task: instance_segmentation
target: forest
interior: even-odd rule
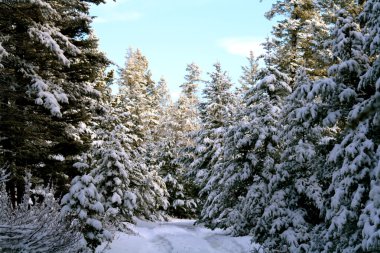
[[[127,231],[126,223],[133,223],[135,218],[161,222],[169,217],[192,218],[210,228],[228,229],[233,236],[249,235],[260,247],[260,252],[329,253],[380,252],[380,0],[277,0],[265,15],[276,22],[269,37],[264,44],[265,54],[248,56],[246,66],[242,66],[239,84],[233,83],[221,64],[216,62],[212,71],[204,75],[197,63],[189,63],[185,71],[179,99],[174,102],[170,97],[165,79],[153,80],[148,60],[139,49],[129,48],[125,57],[125,65],[116,72],[110,69],[112,63],[99,48],[89,11],[91,5],[107,4],[105,0],[0,0],[0,252],[94,252],[100,244],[113,241],[115,231]],[[110,88],[118,84],[119,92],[115,95]]]

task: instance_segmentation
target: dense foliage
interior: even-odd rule
[[[251,235],[264,252],[380,252],[380,0],[374,0],[277,0],[265,16],[278,20],[265,44],[265,54],[257,57],[250,53],[247,66],[242,67],[241,86],[236,87],[220,63],[216,63],[207,80],[203,80],[200,68],[194,63],[188,64],[179,100],[171,101],[164,77],[158,83],[153,80],[147,59],[140,50],[129,49],[117,80],[113,81],[113,72],[106,72],[109,62],[99,50],[88,13],[90,3],[100,4],[105,1],[29,1],[0,3],[0,251],[47,252],[94,250],[103,242],[112,240],[114,229],[124,230],[123,222],[133,222],[135,217],[152,220],[163,220],[169,217],[196,218],[207,227],[229,229],[233,235]],[[119,84],[119,93],[115,95],[110,90],[110,84]],[[204,84],[202,99],[197,98],[198,86]],[[81,241],[76,245],[70,238]]]

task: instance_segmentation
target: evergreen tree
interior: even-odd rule
[[[274,173],[275,165],[279,161],[281,143],[278,134],[281,130],[281,126],[279,123],[282,110],[284,97],[291,91],[288,76],[271,67],[267,67],[259,71],[258,78],[258,83],[250,89],[245,98],[246,109],[242,118],[242,123],[233,127],[227,135],[225,157],[231,157],[228,165],[230,169],[227,178],[240,188],[240,200],[237,204],[235,213],[231,220],[235,233],[240,234],[244,234],[253,233],[255,239],[261,242],[263,230],[266,231],[263,223],[263,219],[259,219],[264,213],[264,208],[268,206],[270,187],[269,183]]]
[[[196,93],[201,80],[201,71],[198,65],[193,63],[188,65],[187,64],[185,79],[185,83],[181,85],[182,90],[179,98],[175,105],[174,121],[176,122],[175,130],[178,135],[178,139],[177,143],[179,151],[179,156],[175,162],[186,168],[185,174],[188,174],[188,165],[193,159],[193,151],[195,147],[195,143],[194,140],[196,133],[200,128],[199,103],[198,97]]]
[[[198,65],[192,63],[187,65],[185,78],[185,82],[181,86],[181,95],[176,103],[177,111],[175,116],[175,120],[178,124],[177,131],[180,137],[179,144],[185,147],[191,143],[191,139],[190,137],[191,133],[199,129],[199,123],[200,123],[198,107],[199,101],[197,94],[198,88],[201,82],[201,71]]]
[[[283,251],[298,252],[308,252],[310,240],[313,236],[313,229],[316,224],[323,222],[320,215],[323,208],[323,190],[319,184],[322,172],[320,165],[324,163],[326,155],[322,156],[317,155],[324,147],[320,148],[323,129],[319,125],[315,126],[308,122],[311,116],[307,109],[309,105],[306,98],[313,84],[307,75],[305,70],[301,68],[297,72],[294,85],[295,89],[284,102],[278,123],[276,138],[281,141],[277,147],[278,156],[273,167],[271,176],[267,182],[267,202],[254,230],[254,236],[263,246],[269,252],[274,249]],[[259,194],[253,192],[254,196]]]
[[[133,137],[133,141],[130,146],[134,154],[132,158],[134,169],[137,173],[130,174],[134,183],[130,186],[136,189],[135,192],[137,199],[137,206],[135,210],[134,215],[154,220],[157,219],[165,219],[162,210],[166,208],[168,203],[166,198],[167,194],[165,184],[162,179],[158,174],[157,162],[154,149],[157,136],[154,129],[157,128],[159,116],[159,109],[163,101],[160,92],[162,93],[155,84],[151,78],[151,74],[148,67],[148,62],[138,49],[135,51],[131,49],[127,53],[126,66],[122,71],[120,80],[121,92],[118,98],[117,106],[123,111],[128,112],[128,120],[123,123],[128,126],[128,130]]]
[[[378,136],[379,126],[378,110],[379,106],[379,54],[379,1],[367,1],[361,14],[360,18],[364,25],[365,36],[351,28],[349,18],[343,19],[344,27],[349,29],[340,29],[343,37],[351,36],[344,41],[350,44],[339,43],[336,47],[339,51],[342,59],[346,59],[345,68],[337,68],[337,73],[343,76],[342,80],[346,82],[354,82],[357,98],[354,105],[350,107],[344,130],[340,139],[329,155],[329,162],[334,166],[331,185],[329,191],[332,195],[331,200],[326,209],[327,230],[324,234],[326,241],[323,252],[376,252],[380,250],[379,237],[379,225],[378,218],[379,212],[378,197],[379,173],[379,140]],[[370,55],[370,65],[362,64],[368,62],[366,54]],[[342,234],[344,239],[336,242],[336,237],[342,238]],[[364,52],[361,50],[364,43]]]
[[[197,94],[199,83],[202,82],[201,78],[201,74],[202,72],[200,68],[197,64],[193,63],[187,65],[186,69],[187,73],[184,78],[185,78],[185,83],[179,86],[182,88],[182,97],[186,98],[189,100],[189,104],[193,106],[190,109],[194,110],[189,114],[193,115],[196,115],[196,108],[195,108],[198,103],[198,99]]]
[[[209,73],[211,80],[207,82],[203,92],[205,101],[200,104],[201,129],[197,131],[192,150],[192,155],[185,166],[189,166],[189,173],[190,177],[194,178],[195,182],[200,189],[201,199],[204,201],[211,200],[213,196],[209,195],[211,188],[209,187],[212,174],[212,171],[220,158],[223,145],[222,141],[222,137],[226,129],[232,120],[234,100],[233,94],[230,91],[232,84],[226,72],[221,69],[220,63],[215,63],[215,72]],[[202,209],[200,216],[200,221],[205,222],[208,226],[215,227],[213,224],[213,218],[209,213],[209,206],[205,205]]]
[[[194,217],[197,210],[197,206],[196,193],[193,188],[192,184],[185,176],[187,169],[180,161],[183,156],[189,155],[189,153],[185,154],[185,149],[193,143],[190,136],[193,131],[197,129],[199,119],[198,118],[197,105],[198,101],[196,93],[198,84],[200,80],[200,69],[195,63],[187,65],[187,74],[185,77],[185,83],[181,85],[182,91],[179,99],[175,104],[171,103],[164,109],[160,110],[165,113],[160,116],[160,129],[161,141],[158,147],[159,159],[159,170],[164,180],[169,193],[169,207],[167,211],[169,215],[177,217],[188,218]]]
[[[145,56],[144,57],[139,49],[135,50],[130,48],[127,53],[125,67],[121,70],[119,83],[120,85],[120,97],[122,101],[130,110],[132,122],[136,127],[133,132],[138,136],[141,143],[136,143],[136,147],[141,146],[142,143],[149,138],[150,130],[154,128],[157,124],[157,105],[155,84],[151,77],[148,61]]]
[[[63,207],[61,211],[64,217],[71,217],[82,232],[87,243],[87,247],[93,251],[104,241],[111,241],[113,236],[104,226],[104,220],[103,215],[105,210],[101,202],[101,198],[95,185],[94,177],[85,174],[84,175],[75,177],[72,181],[70,191],[62,199],[62,203]]]
[[[309,73],[313,79],[327,75],[326,68],[329,64],[329,57],[324,57],[329,54],[328,48],[324,47],[324,41],[329,37],[329,23],[325,22],[322,16],[323,12],[320,8],[318,1],[306,0],[278,0],[266,14],[267,19],[272,19],[277,16],[285,17],[283,20],[279,20],[277,25],[274,26],[272,33],[274,37],[271,43],[275,43],[275,57],[273,60],[278,66],[278,70],[288,74],[291,79],[291,83],[294,81],[296,70],[300,67],[308,68]]]
[[[249,57],[247,57],[248,62],[248,66],[243,66],[242,69],[242,74],[239,81],[242,87],[241,88],[243,93],[247,92],[258,80],[257,80],[259,69],[259,58],[255,57],[253,52],[251,50],[250,53]]]
[[[137,184],[132,179],[133,177],[138,178],[144,178],[140,171],[138,171],[134,163],[133,159],[136,155],[131,147],[135,138],[126,125],[122,123],[127,113],[118,111],[113,108],[109,108],[108,112],[99,121],[95,131],[96,137],[93,143],[89,157],[91,170],[90,173],[94,178],[96,187],[101,195],[106,214],[111,221],[112,225],[119,226],[119,221],[124,220],[132,221],[133,211],[136,206],[136,195],[131,185]]]
[[[57,1],[16,1],[12,3],[0,3],[0,12],[2,17],[0,22],[1,82],[0,102],[1,130],[2,136],[1,143],[2,149],[0,161],[8,164],[11,175],[10,179],[7,183],[7,189],[13,203],[22,201],[22,196],[24,184],[22,179],[26,169],[30,169],[34,177],[33,182],[38,184],[52,182],[57,188],[57,195],[65,191],[65,185],[77,172],[71,169],[77,155],[87,149],[89,137],[85,130],[89,115],[89,107],[97,93],[93,87],[93,83],[97,76],[100,68],[108,64],[106,58],[96,50],[97,42],[93,37],[89,36],[91,19],[88,15],[89,2],[98,4],[103,1],[76,1],[72,0],[63,2]]]
[[[162,129],[161,133],[162,137],[160,143],[157,148],[158,152],[159,170],[160,175],[162,176],[169,194],[169,206],[166,212],[171,216],[183,218],[189,218],[194,217],[197,206],[196,202],[192,197],[188,187],[188,183],[184,177],[185,173],[185,169],[177,160],[179,157],[179,153],[183,136],[178,123],[176,120],[176,114],[178,109],[173,104],[166,109],[166,114],[161,116],[160,125]]]

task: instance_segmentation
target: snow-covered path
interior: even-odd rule
[[[194,220],[171,220],[173,221],[155,223],[139,221],[131,228],[139,234],[137,235],[130,235],[118,233],[115,240],[111,245],[111,249],[106,250],[107,253],[249,253],[251,248],[250,237],[229,237],[226,232],[222,230],[212,230],[199,226],[194,226]]]

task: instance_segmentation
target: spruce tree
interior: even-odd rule
[[[134,154],[132,159],[134,168],[132,169],[139,173],[131,173],[131,181],[135,182],[130,186],[136,189],[137,206],[135,210],[134,215],[154,220],[159,219],[164,219],[163,209],[167,208],[167,193],[164,182],[158,173],[158,169],[154,150],[157,137],[154,130],[157,128],[159,115],[158,114],[161,102],[160,93],[151,77],[151,75],[146,57],[138,50],[129,49],[126,60],[125,68],[121,70],[121,77],[119,81],[121,87],[121,91],[118,97],[117,105],[123,111],[128,114],[128,120],[123,122],[134,137],[130,146]]]
[[[313,84],[307,75],[305,70],[301,68],[297,72],[294,84],[295,90],[288,96],[284,100],[277,124],[277,132],[274,136],[278,139],[277,148],[278,155],[267,182],[266,205],[254,229],[254,235],[267,251],[276,250],[295,252],[308,252],[310,240],[313,236],[314,225],[322,222],[320,214],[323,207],[323,191],[318,181],[321,176],[320,164],[324,163],[325,156],[318,157],[319,148],[318,144],[321,142],[322,128],[318,126],[314,126],[306,121],[311,117],[307,109],[308,105],[306,97]],[[254,197],[259,193],[253,193]]]
[[[166,212],[171,216],[182,218],[190,218],[195,216],[197,204],[188,188],[189,186],[187,181],[184,176],[186,171],[185,169],[177,160],[180,154],[181,143],[183,136],[179,124],[176,120],[178,109],[175,105],[171,104],[166,110],[166,114],[161,116],[160,125],[162,129],[161,133],[162,137],[157,149],[158,153],[159,167],[159,174],[162,176],[169,194],[169,206]]]
[[[232,120],[234,99],[230,89],[232,84],[226,72],[222,70],[220,63],[214,64],[215,71],[209,74],[211,80],[207,82],[204,91],[204,101],[200,105],[200,112],[201,126],[200,130],[196,132],[196,136],[194,140],[194,145],[192,148],[192,155],[188,161],[189,170],[188,174],[192,177],[200,190],[202,204],[212,201],[213,196],[209,195],[211,183],[214,179],[212,177],[212,171],[221,157],[221,151],[223,146],[222,137],[226,129]],[[203,205],[200,217],[200,221],[205,222],[207,226],[216,227],[213,223],[214,218],[210,213],[211,204]]]
[[[63,207],[61,212],[64,217],[68,217],[72,219],[74,223],[82,233],[88,247],[94,252],[97,247],[104,241],[111,241],[113,236],[104,225],[104,207],[102,203],[101,197],[96,187],[94,178],[89,175],[85,174],[80,176],[77,176],[72,180],[69,192],[62,199],[62,203]]]
[[[312,79],[325,76],[327,75],[326,68],[329,64],[329,57],[324,57],[329,54],[329,49],[324,46],[324,42],[329,36],[329,24],[323,18],[323,13],[317,1],[307,0],[278,0],[273,5],[271,10],[266,13],[267,19],[272,19],[277,16],[284,17],[284,19],[278,21],[272,30],[273,38],[272,42],[275,43],[275,56],[274,60],[278,66],[278,70],[288,74],[293,83],[296,71],[299,67],[306,67]]]
[[[259,67],[259,58],[254,55],[253,51],[250,51],[250,53],[249,57],[247,57],[248,62],[248,66],[243,66],[242,69],[242,74],[240,78],[239,83],[241,84],[241,88],[242,92],[243,93],[247,92],[252,86],[256,84],[258,75]]]
[[[1,88],[0,97],[1,130],[2,136],[7,137],[1,139],[2,152],[1,161],[8,164],[12,176],[6,185],[13,203],[22,201],[23,183],[22,179],[26,169],[31,169],[34,183],[46,185],[51,180],[57,188],[57,195],[65,191],[65,184],[78,172],[71,168],[76,156],[87,149],[89,137],[86,132],[86,123],[89,118],[89,107],[97,93],[94,89],[93,85],[100,68],[108,64],[104,55],[97,51],[97,41],[89,36],[91,19],[88,15],[89,2],[98,3],[103,1],[14,1],[13,3],[0,2],[0,10],[2,18],[0,22],[1,66]]]
[[[350,43],[351,51],[343,50],[350,47],[342,47],[343,42],[337,47],[340,51],[342,56],[351,57],[350,61],[343,70],[350,69],[355,75],[347,75],[347,70],[341,74],[347,77],[346,82],[354,81],[357,97],[353,106],[349,108],[345,128],[339,141],[329,155],[329,161],[334,167],[331,186],[329,190],[332,196],[329,204],[326,209],[327,230],[324,235],[327,242],[324,248],[324,252],[376,252],[380,250],[379,237],[379,225],[378,218],[379,212],[378,197],[379,173],[379,140],[378,136],[379,124],[378,110],[379,106],[379,46],[379,1],[367,1],[364,6],[364,10],[360,15],[360,19],[364,26],[363,32],[365,36],[358,32],[354,31],[344,33],[345,30],[341,29],[343,34],[354,36],[355,39],[345,39]],[[369,66],[359,63],[367,62],[366,55],[369,55]],[[344,239],[337,242],[336,238],[342,235]],[[345,21],[345,27],[349,27],[350,22]]]
[[[194,217],[197,210],[196,196],[192,191],[191,183],[185,178],[186,168],[178,161],[183,154],[181,150],[189,145],[191,140],[188,135],[190,131],[194,130],[195,123],[197,113],[196,108],[190,101],[196,101],[195,92],[196,88],[190,79],[188,85],[184,84],[181,96],[176,103],[166,103],[166,107],[160,109],[161,113],[159,123],[158,133],[161,138],[157,146],[159,171],[165,182],[169,195],[169,206],[166,212],[171,216],[185,218],[189,218]]]

